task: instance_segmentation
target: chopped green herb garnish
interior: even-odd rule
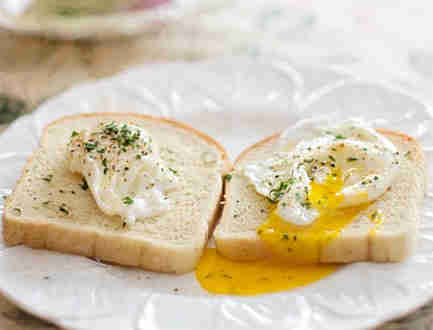
[[[336,162],[336,159],[331,155],[327,156],[330,157],[328,158],[332,160],[330,161]]]
[[[104,158],[102,161],[103,166],[106,168],[107,168],[107,158]]]
[[[51,182],[53,177],[52,173],[51,175],[50,173],[49,175],[43,178],[42,179],[47,182]]]
[[[351,162],[356,161],[359,159],[355,157],[350,157],[346,159],[348,160],[347,161]]]
[[[100,148],[102,149],[98,149],[97,152],[102,154],[103,153],[105,152],[105,148]]]
[[[125,205],[129,205],[133,204],[134,201],[131,197],[127,196],[124,198],[122,199],[124,200],[122,200]]]
[[[66,204],[62,204],[59,208],[60,211],[67,215],[69,215],[69,210],[67,208]]]
[[[137,160],[139,160],[143,157],[139,154],[137,154],[136,157]]]
[[[131,146],[137,141],[139,140],[141,133],[140,129],[134,132],[125,124],[119,129],[117,125],[113,121],[112,123],[105,125],[103,129],[103,132],[111,137],[113,141],[116,141],[123,152],[126,152],[126,147]]]
[[[278,188],[270,190],[270,198],[275,201],[279,200],[289,188],[289,183],[288,181],[286,182],[280,182],[280,186]]]
[[[276,200],[274,200],[266,196],[266,200],[271,203],[274,204],[278,203],[278,201]]]
[[[347,138],[341,135],[336,135],[335,138],[338,139],[345,139]]]
[[[87,190],[89,188],[86,180],[85,180],[83,177],[82,182],[83,183],[79,184],[80,186],[83,190]]]
[[[168,168],[169,170],[170,171],[174,174],[176,175],[178,173],[177,170],[176,170],[172,168]]]
[[[378,176],[374,176],[374,180],[378,180],[380,178]]]
[[[84,142],[85,149],[88,151],[86,152],[91,152],[93,150],[97,148],[98,142],[87,142],[85,144]]]
[[[308,200],[304,202],[301,202],[301,206],[307,209],[310,209],[311,208],[311,204]]]
[[[105,134],[109,135],[116,134],[118,133],[118,129],[116,124],[113,122],[111,122],[111,123],[104,126],[103,131]]]
[[[74,137],[79,135],[79,133],[78,132],[74,130],[72,133],[71,137]]]
[[[224,179],[228,182],[232,179],[232,174],[229,174],[225,175]]]

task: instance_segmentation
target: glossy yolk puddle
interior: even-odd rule
[[[196,270],[196,277],[203,288],[213,293],[221,294],[252,295],[282,291],[291,289],[312,283],[336,271],[340,266],[333,264],[319,264],[321,248],[336,238],[344,227],[348,224],[363,210],[367,208],[369,204],[354,207],[338,209],[338,205],[344,200],[341,193],[344,183],[340,171],[332,172],[323,184],[312,182],[308,197],[311,206],[319,211],[319,216],[310,226],[297,226],[281,219],[275,211],[271,213],[265,222],[257,228],[258,235],[270,248],[273,252],[274,257],[262,260],[247,262],[234,261],[221,256],[213,249],[206,249]],[[366,196],[360,196],[361,201]]]
[[[306,285],[316,281],[334,272],[339,266],[331,264],[323,265],[305,265],[299,266],[291,264],[278,262],[277,260],[268,259],[246,262],[233,261],[218,254],[214,248],[207,248],[204,253],[196,270],[196,277],[203,288],[212,293],[219,294],[246,295],[253,295],[283,291]]]

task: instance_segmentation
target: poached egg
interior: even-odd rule
[[[211,292],[216,293],[243,295],[254,295],[291,289],[312,283],[338,270],[340,266],[333,264],[320,264],[320,252],[322,247],[337,238],[342,229],[356,218],[362,216],[368,217],[372,225],[369,235],[375,235],[385,220],[380,211],[369,208],[390,186],[398,174],[400,155],[393,144],[370,125],[360,120],[350,120],[334,124],[319,119],[302,121],[284,132],[277,143],[281,144],[281,151],[264,160],[249,162],[242,168],[236,170],[237,174],[244,175],[257,192],[269,201],[269,215],[264,223],[257,228],[258,237],[275,252],[272,257],[261,260],[242,262],[233,261],[218,254],[215,249],[206,249],[196,271],[196,276],[202,287]]]
[[[287,151],[282,151],[263,161],[259,161],[248,164],[243,168],[243,172],[258,193],[266,197],[271,203],[272,211],[266,221],[257,230],[257,234],[278,255],[293,263],[316,263],[320,261],[320,253],[321,247],[336,238],[344,227],[350,223],[365,210],[389,188],[399,171],[400,156],[394,145],[384,136],[376,131],[372,126],[361,120],[353,119],[334,124],[324,123],[320,120],[308,120],[302,121],[282,134],[280,142],[287,145]],[[288,139],[294,136],[305,136],[292,144],[288,144]]]
[[[83,176],[85,181],[85,186],[89,188],[99,208],[107,215],[119,215],[125,225],[132,225],[138,219],[159,215],[170,210],[171,203],[167,195],[169,191],[176,189],[178,180],[177,171],[166,166],[159,156],[158,146],[150,134],[140,127],[127,123],[111,122],[107,123],[100,123],[91,129],[73,132],[68,147],[68,158],[70,170]]]
[[[277,205],[275,213],[286,222],[301,226],[306,226],[311,224],[319,218],[324,212],[351,207],[374,201],[386,191],[394,179],[398,170],[398,153],[394,145],[385,137],[374,130],[371,126],[359,120],[349,120],[334,126],[316,127],[309,121],[297,125],[296,130],[309,130],[308,134],[310,138],[299,141],[292,151],[280,152],[268,159],[249,164],[244,167],[244,174],[254,186],[257,192],[265,196],[273,203]]]

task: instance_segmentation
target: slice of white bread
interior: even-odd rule
[[[198,262],[218,215],[219,204],[223,189],[223,175],[232,167],[223,148],[211,138],[185,125],[170,120],[137,114],[94,113],[77,115],[63,118],[52,123],[46,127],[40,142],[40,147],[29,160],[11,196],[6,199],[3,220],[3,232],[5,243],[11,245],[23,244],[35,248],[47,249],[91,257],[118,264],[139,267],[153,271],[183,273],[193,270]],[[119,216],[107,216],[97,206],[89,189],[85,190],[81,188],[82,176],[70,172],[66,159],[67,144],[74,130],[90,129],[102,121],[107,122],[132,123],[145,129],[159,145],[160,157],[182,177],[182,187],[168,194],[169,199],[174,201],[172,209],[163,215],[141,219],[128,228],[123,228]]]
[[[378,130],[392,141],[405,158],[401,163],[401,172],[388,191],[343,229],[337,238],[320,247],[319,262],[337,262],[346,263],[360,261],[393,262],[400,261],[412,253],[416,240],[426,186],[426,172],[424,156],[420,145],[412,138],[402,134],[384,130]],[[220,254],[235,260],[253,260],[262,258],[272,255],[271,251],[259,237],[256,232],[257,227],[264,222],[270,213],[269,209],[270,203],[261,195],[256,192],[255,188],[240,172],[240,168],[245,164],[251,161],[266,159],[287,146],[279,143],[279,134],[262,141],[245,150],[236,160],[231,179],[226,185],[225,204],[222,217],[214,233],[217,249]],[[365,214],[371,214],[375,210],[380,210],[384,222],[379,226],[375,226]]]

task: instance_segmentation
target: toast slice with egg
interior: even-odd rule
[[[318,258],[317,262],[326,263],[347,263],[359,261],[396,262],[403,260],[413,252],[417,236],[417,228],[420,221],[423,200],[426,187],[426,173],[424,156],[421,147],[416,140],[406,135],[386,130],[376,130],[391,141],[406,159],[401,165],[401,172],[384,194],[370,205],[347,225],[334,234],[334,238],[319,246]],[[272,204],[263,196],[257,193],[254,187],[241,172],[241,168],[249,162],[267,159],[277,152],[282,151],[282,145],[278,143],[280,134],[265,139],[244,151],[236,160],[233,172],[226,177],[225,205],[220,222],[216,228],[214,235],[218,252],[226,257],[236,260],[255,260],[271,256],[273,252],[257,233],[257,228],[264,223],[271,213],[273,208]],[[374,221],[374,216],[380,212],[381,221]],[[289,235],[282,238],[296,240],[296,236]]]
[[[39,147],[28,161],[12,194],[6,200],[3,218],[3,234],[5,243],[10,246],[21,244],[34,248],[46,249],[90,257],[121,265],[133,266],[160,272],[184,273],[193,270],[198,262],[218,214],[220,200],[223,189],[223,176],[231,166],[225,151],[216,141],[192,128],[171,120],[136,114],[94,113],[66,117],[52,123],[45,128]],[[179,188],[169,192],[168,196],[173,203],[172,209],[166,213],[141,219],[128,226],[123,223],[118,215],[108,215],[101,211],[82,176],[71,172],[67,161],[68,143],[75,132],[92,127],[102,121],[107,122],[128,122],[145,129],[158,143],[160,157],[180,179]]]

